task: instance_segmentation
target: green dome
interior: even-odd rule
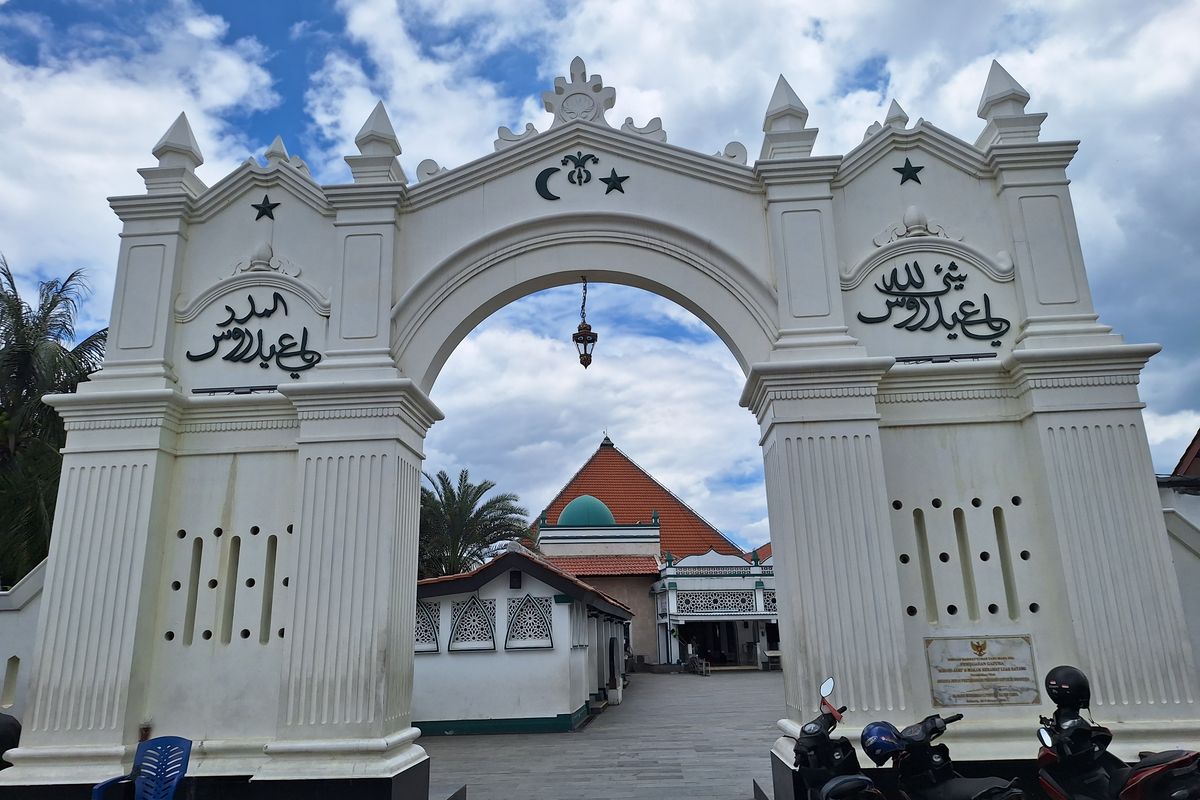
[[[558,526],[580,527],[595,526],[612,526],[616,524],[614,517],[605,504],[591,495],[581,495],[572,500],[562,511],[557,522]]]

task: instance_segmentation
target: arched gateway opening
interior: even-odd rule
[[[279,143],[208,188],[195,175],[201,152],[183,115],[153,149],[159,165],[141,170],[148,192],[110,200],[124,224],[105,369],[76,394],[50,398],[70,432],[31,668],[23,739],[0,778],[0,795],[19,796],[28,784],[85,784],[125,772],[140,731],[190,737],[201,791],[256,798],[308,780],[314,792],[353,780],[382,797],[422,797],[429,766],[411,723],[417,513],[424,435],[441,415],[426,393],[451,350],[488,312],[531,291],[588,276],[650,289],[689,308],[724,339],[748,376],[741,400],[759,423],[778,593],[788,734],[811,714],[821,678],[834,673],[853,728],[879,717],[907,718],[969,705],[959,758],[1028,758],[1030,724],[1043,703],[1039,673],[1055,663],[1081,663],[1094,673],[1094,706],[1107,720],[1132,723],[1124,748],[1160,749],[1200,731],[1194,662],[1154,484],[1135,382],[1155,347],[1128,344],[1096,321],[1064,173],[1076,144],[1038,140],[1043,115],[1024,113],[1030,95],[994,63],[978,109],[985,126],[973,144],[895,109],[845,156],[814,156],[807,109],[781,78],[765,111],[763,150],[751,166],[738,142],[713,157],[667,144],[662,123],[608,125],[615,93],[578,60],[543,98],[554,119],[547,132],[499,130],[494,153],[447,172],[427,159],[411,185],[397,162],[400,146],[381,103],[357,135],[351,184],[323,186]]]

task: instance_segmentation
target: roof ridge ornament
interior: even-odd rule
[[[345,156],[345,160],[350,167],[355,183],[371,183],[392,182],[407,183],[407,179],[397,157],[402,151],[393,126],[381,99],[375,106],[355,138],[355,142],[360,154],[356,156]]]
[[[551,128],[577,121],[589,122],[611,127],[604,114],[615,105],[615,88],[603,86],[602,78],[598,73],[588,77],[585,63],[581,57],[576,56],[571,62],[569,71],[570,83],[562,75],[555,79],[553,90],[544,92],[542,96],[544,108],[554,116]]]

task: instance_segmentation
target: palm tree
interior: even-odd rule
[[[58,450],[65,442],[65,432],[58,415],[42,401],[47,394],[72,392],[102,361],[108,329],[101,329],[75,344],[75,320],[80,304],[88,293],[82,271],[76,270],[62,280],[53,279],[39,283],[36,307],[21,297],[7,260],[0,255],[0,510],[0,585],[15,582],[44,558],[48,549],[61,462]]]
[[[0,464],[11,460],[30,440],[40,440],[61,448],[66,438],[58,415],[41,400],[48,394],[73,392],[77,385],[101,365],[107,338],[107,328],[99,330],[71,347],[75,337],[75,320],[80,304],[89,292],[81,270],[74,271],[63,280],[52,279],[39,283],[37,306],[32,306],[21,297],[7,261],[0,255],[0,427]]]
[[[432,488],[421,487],[419,576],[430,577],[465,572],[481,564],[505,542],[527,539],[530,533],[526,520],[527,510],[517,505],[519,498],[512,493],[498,494],[484,501],[484,495],[496,487],[494,482],[485,480],[477,484],[471,483],[467,468],[459,472],[457,487],[444,470],[438,472],[436,478],[423,474]]]

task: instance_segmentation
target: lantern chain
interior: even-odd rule
[[[586,324],[586,308],[587,286],[587,281],[586,276],[581,276],[583,285],[581,306],[580,313],[581,322]]]

